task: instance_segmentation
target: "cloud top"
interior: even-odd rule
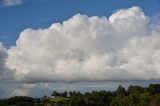
[[[133,8],[119,10],[111,15],[109,18],[105,17],[101,17],[95,16],[89,17],[86,15],[77,14],[71,18],[65,21],[61,24],[57,23],[52,24],[49,28],[36,30],[29,28],[22,31],[16,43],[16,46],[13,46],[9,49],[3,51],[7,51],[7,55],[5,64],[11,71],[15,81],[34,82],[61,81],[69,82],[78,81],[95,81],[118,80],[141,80],[160,79],[160,56],[159,58],[160,48],[159,44],[160,40],[159,36],[160,34],[160,25],[150,25],[150,18],[145,15],[141,8],[137,7],[131,7]]]

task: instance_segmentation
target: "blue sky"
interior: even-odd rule
[[[1,95],[0,98],[12,95],[21,95],[42,96],[43,93],[48,94],[54,89],[59,90],[78,90],[82,91],[89,90],[114,90],[120,84],[124,85],[125,88],[132,84],[136,84],[146,86],[152,83],[158,83],[160,79],[160,48],[159,44],[160,40],[160,0],[0,0],[0,82],[11,82],[9,83],[0,83],[0,91]],[[65,21],[65,24],[55,24],[50,27],[49,26],[54,23],[61,23]],[[36,30],[40,28],[47,28],[44,30]],[[18,39],[19,43],[15,46],[14,45]],[[100,18],[104,16],[110,19]],[[9,84],[13,82],[21,82],[19,83]],[[24,29],[31,28],[33,29],[24,30]],[[20,38],[19,35],[23,31]],[[99,16],[97,17],[90,17],[92,16]],[[104,82],[106,81],[112,81],[110,82]],[[62,84],[58,82],[64,82]]]
[[[151,17],[155,15],[160,13],[160,0],[108,0],[26,0],[22,3],[17,5],[12,5],[4,6],[4,5],[1,0],[0,2],[1,6],[0,7],[0,42],[1,42],[7,47],[14,45],[19,36],[19,34],[23,29],[30,28],[38,29],[39,28],[45,28],[56,22],[62,22],[67,19],[71,18],[74,15],[78,13],[83,14],[90,16],[110,16],[115,10],[123,8],[128,8],[134,6],[138,6],[142,8],[146,15],[150,16]]]

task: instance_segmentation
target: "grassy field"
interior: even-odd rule
[[[50,98],[50,101],[56,102],[63,101],[69,98],[57,97],[55,98]]]

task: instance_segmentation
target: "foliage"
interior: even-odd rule
[[[76,91],[68,92],[62,92],[52,91],[54,92],[50,95],[54,96],[54,98],[49,98],[46,96],[43,97],[38,99],[23,96],[19,97],[18,96],[0,100],[0,106],[160,106],[160,84],[152,84],[145,88],[144,87],[138,86],[132,86],[134,85],[129,86],[127,90],[125,90],[125,88],[121,86],[118,87],[117,90],[112,92],[108,91],[98,91],[86,92],[85,94],[81,94],[81,93]]]

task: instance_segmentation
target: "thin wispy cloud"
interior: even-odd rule
[[[9,6],[18,5],[22,4],[24,0],[1,0],[0,3],[1,6]]]
[[[28,2],[29,0],[0,0],[0,6],[4,7],[9,6],[21,5],[22,4],[25,2]],[[31,3],[32,2],[46,2],[51,0],[30,0]]]

